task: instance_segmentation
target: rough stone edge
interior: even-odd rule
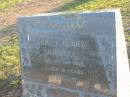
[[[78,14],[89,13],[87,14],[92,13],[98,13],[111,12],[116,12],[116,11],[121,9],[118,8],[115,8],[111,9],[105,9],[93,10],[79,11],[70,11],[58,12],[44,13],[40,13],[36,15],[28,16],[19,16],[18,15],[17,20],[20,18],[25,18],[32,17],[45,16],[50,16],[59,15],[72,14]]]
[[[117,97],[130,97],[130,74],[129,67],[128,58],[126,46],[124,32],[122,22],[121,12],[120,10],[116,10],[115,14],[116,22],[116,54],[117,70]]]

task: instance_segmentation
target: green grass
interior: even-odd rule
[[[66,3],[64,6],[63,5],[61,9],[60,7],[60,11],[65,11],[63,10],[70,11],[77,11],[92,10],[100,9],[113,8],[118,8],[123,6],[124,8],[124,4],[125,4],[130,0],[74,0],[74,1]]]
[[[22,0],[0,0],[0,10],[3,10],[15,5],[20,3],[24,1]]]
[[[9,76],[14,75],[19,75],[19,69],[20,71],[19,66],[19,53],[18,42],[17,35],[15,34],[11,34],[13,35],[7,35],[2,38],[4,41],[5,42],[0,45],[0,80],[5,79],[7,79]]]
[[[5,82],[5,80],[1,80],[0,78],[0,89],[2,87]]]

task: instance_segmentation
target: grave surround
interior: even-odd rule
[[[124,34],[122,25],[121,14],[119,9],[112,9],[108,10],[93,11],[81,12],[67,12],[45,13],[33,16],[28,16],[18,17],[17,22],[20,34],[19,33],[20,45],[21,64],[22,70],[23,95],[23,97],[130,97],[130,83],[128,59],[127,57]]]

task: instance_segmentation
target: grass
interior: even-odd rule
[[[20,3],[24,1],[22,0],[0,0],[0,11],[8,8],[15,5]]]
[[[1,30],[0,32],[4,31],[3,32],[3,34],[6,34],[4,35],[3,35],[2,40],[4,41],[0,46],[0,80],[8,78],[10,75],[18,75],[20,70],[19,65],[19,52],[18,43],[17,34],[6,35],[8,34],[7,31],[11,31],[10,30],[6,28],[6,29]]]
[[[5,82],[5,80],[0,80],[0,89],[2,87]]]
[[[63,6],[62,7],[61,9],[60,7],[60,11],[65,11],[63,10],[72,11],[77,11],[92,10],[100,9],[113,8],[122,7],[123,5],[129,1],[130,0],[74,0],[74,1],[67,3]]]

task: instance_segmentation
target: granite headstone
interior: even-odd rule
[[[22,72],[23,97],[129,97],[129,88],[130,84],[128,84],[129,80],[129,68],[125,44],[125,40],[122,26],[120,10],[116,9],[113,10],[102,11],[92,12],[66,12],[50,13],[46,13],[34,16],[24,16],[18,18],[18,25],[20,32],[20,49]]]

